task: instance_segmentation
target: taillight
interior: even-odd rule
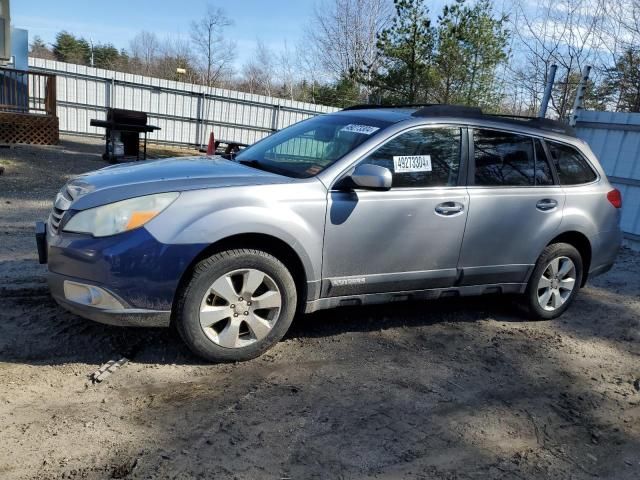
[[[607,200],[616,208],[621,208],[622,206],[622,197],[620,191],[616,189],[613,189],[607,193]]]

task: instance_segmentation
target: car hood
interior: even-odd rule
[[[281,183],[289,183],[293,180],[287,177],[259,170],[219,157],[198,157],[173,158],[155,161],[134,162],[111,166],[75,177],[65,186],[66,194],[74,200],[71,206],[74,210],[80,210],[139,196],[172,191],[181,191],[210,188]]]

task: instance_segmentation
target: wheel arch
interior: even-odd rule
[[[566,231],[553,238],[547,245],[559,243],[566,243],[571,245],[578,250],[581,256],[583,265],[583,276],[580,287],[583,287],[587,282],[592,256],[592,246],[587,236],[580,232],[576,231]]]
[[[301,257],[288,243],[274,236],[261,233],[244,233],[230,236],[219,240],[204,248],[191,262],[182,274],[174,295],[173,305],[176,304],[177,296],[182,292],[192,276],[195,266],[201,261],[215,254],[226,250],[246,248],[260,250],[272,255],[282,262],[292,274],[297,290],[298,303],[297,307],[298,311],[304,307],[308,294],[308,288],[307,283],[308,275]]]

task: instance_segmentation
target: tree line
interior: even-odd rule
[[[234,24],[221,8],[209,6],[201,19],[191,22],[189,38],[160,39],[154,32],[140,32],[132,39],[128,48],[119,50],[111,44],[94,44],[67,31],[58,32],[54,44],[47,45],[37,36],[31,44],[32,56],[267,95],[342,107],[358,103],[450,103],[482,107],[486,110],[517,114],[536,114],[551,67],[557,64],[558,70],[549,108],[550,116],[566,118],[569,114],[584,65],[594,66],[584,101],[589,109],[640,112],[640,0],[517,0],[498,11],[489,0],[452,0],[438,12],[429,11],[427,0],[319,0],[300,42],[293,46],[285,44],[276,52],[258,39],[252,56],[238,68],[235,64],[236,46],[231,37]]]

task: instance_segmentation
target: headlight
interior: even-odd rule
[[[140,227],[158,215],[165,209],[179,196],[179,192],[170,192],[133,198],[94,208],[81,211],[72,217],[62,230],[69,232],[89,233],[96,237],[109,236]]]

